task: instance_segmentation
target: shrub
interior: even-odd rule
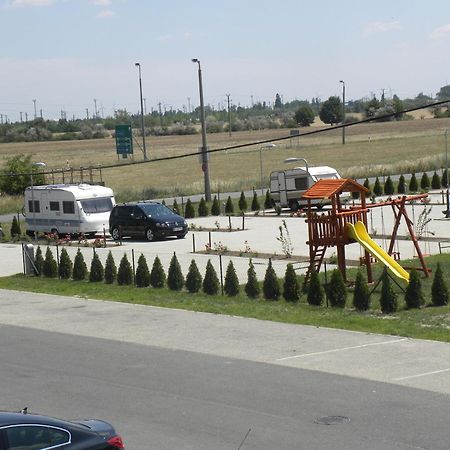
[[[283,288],[283,296],[287,302],[288,301],[295,302],[299,300],[300,296],[300,289],[297,276],[294,269],[293,264],[287,264],[284,281]]]
[[[184,218],[194,218],[195,216],[195,211],[192,203],[190,199],[188,199],[186,203],[184,216],[186,217]]]
[[[120,261],[117,275],[117,279],[118,285],[132,285],[133,283],[133,273],[131,265],[128,259],[126,254],[124,252],[124,254]]]
[[[435,272],[432,284],[431,294],[432,300],[432,304],[436,306],[446,306],[449,302],[449,293],[443,273],[440,265],[438,262]]]
[[[278,279],[275,272],[273,268],[271,259],[269,257],[269,263],[265,275],[263,283],[263,294],[265,299],[270,300],[278,300],[280,296],[280,288]]]
[[[61,250],[58,271],[59,278],[64,279],[70,279],[72,275],[72,271],[73,267],[72,262],[68,254],[67,250],[63,247]]]
[[[264,205],[265,209],[269,209],[273,207],[273,204],[269,189],[268,191],[267,189],[266,192],[265,198],[264,202]]]
[[[373,193],[375,196],[379,196],[382,195],[382,189],[381,184],[378,177],[376,177],[375,184],[374,183]]]
[[[417,270],[413,269],[410,273],[410,279],[407,287],[405,293],[405,302],[408,309],[416,308],[420,308],[424,304],[424,300],[422,290],[420,278]]]
[[[448,171],[444,169],[443,172],[442,178],[441,179],[441,183],[442,187],[448,188]]]
[[[85,279],[87,274],[87,267],[85,262],[84,257],[79,248],[75,257],[73,269],[72,278],[77,281],[81,281]]]
[[[158,256],[156,256],[153,263],[152,269],[150,275],[150,285],[155,288],[160,288],[164,287],[166,280],[166,275],[164,269]]]
[[[209,213],[207,205],[205,199],[202,197],[199,203],[198,210],[198,216],[200,217],[204,217],[208,216]]]
[[[191,293],[198,293],[202,286],[202,277],[194,259],[192,259],[188,271],[186,278],[186,289]]]
[[[216,295],[219,291],[219,282],[216,271],[213,266],[210,259],[209,259],[206,266],[206,270],[205,275],[203,281],[203,290],[206,294],[211,295]]]
[[[176,199],[174,199],[172,207],[172,210],[178,214],[180,214],[180,210]]]
[[[220,203],[217,198],[217,196],[214,196],[214,197],[211,208],[211,215],[215,216],[219,216],[220,214]]]
[[[176,253],[174,252],[173,256],[172,256],[168,271],[167,282],[168,287],[172,290],[179,291],[183,288],[184,280],[180,265],[176,256]]]
[[[310,283],[309,283],[307,299],[308,304],[315,306],[320,306],[323,304],[324,296],[324,290],[320,282],[320,279],[318,273],[313,266],[310,276]]]
[[[224,283],[224,292],[229,296],[234,296],[238,295],[240,289],[239,282],[233,262],[230,260],[227,268]]]
[[[260,294],[260,288],[256,275],[255,269],[251,259],[250,259],[249,263],[249,267],[247,273],[247,282],[245,286],[245,291],[248,297],[253,298],[258,298]]]
[[[412,192],[417,192],[418,190],[418,184],[415,173],[413,173],[410,180],[409,185],[409,191]]]
[[[248,207],[246,198],[244,193],[242,190],[238,203],[239,209],[241,212],[245,212],[246,211]]]
[[[104,276],[106,284],[113,284],[117,277],[117,270],[115,262],[111,251],[109,251],[106,261],[105,266],[105,272]]]
[[[42,271],[44,260],[42,253],[41,247],[39,246],[38,246],[36,251],[34,265],[35,263],[35,269],[36,273],[34,273],[38,276],[40,276],[42,275]]]
[[[421,178],[420,185],[421,189],[424,190],[428,190],[430,187],[430,181],[427,173],[425,172],[424,172]]]
[[[150,284],[150,274],[149,270],[145,256],[141,253],[140,258],[139,256],[136,272],[136,286],[139,287],[148,287]]]
[[[436,171],[434,171],[431,182],[431,188],[434,189],[440,189],[441,187],[441,179],[439,175],[438,175]]]
[[[331,275],[330,282],[327,288],[327,297],[331,306],[336,307],[344,308],[346,304],[347,291],[342,274],[339,269],[334,269]]]
[[[358,271],[356,277],[354,290],[353,297],[353,305],[356,310],[361,311],[365,311],[369,309],[370,305],[370,295],[368,286],[361,271]]]
[[[21,230],[20,225],[16,217],[17,216],[13,216],[12,224],[11,225],[11,229],[10,233],[12,238],[21,236]]]
[[[92,257],[89,277],[89,281],[92,282],[102,282],[104,278],[104,269],[97,252],[94,252],[93,259]]]
[[[251,210],[254,211],[258,211],[260,210],[260,206],[258,197],[256,191],[254,191],[251,207]]]
[[[388,176],[385,183],[384,188],[384,194],[387,195],[393,195],[394,193],[394,185],[390,176]]]
[[[393,289],[391,283],[387,270],[384,270],[382,277],[382,287],[380,299],[380,305],[382,313],[389,314],[393,313],[397,311],[397,295]]]
[[[57,269],[57,264],[50,247],[47,247],[46,253],[43,265],[43,274],[44,276],[49,278],[53,278],[57,277],[58,272]]]
[[[352,199],[358,199],[360,196],[360,192],[358,191],[353,191],[351,194]]]
[[[367,196],[371,196],[372,192],[369,180],[367,179],[369,178],[366,178],[363,184],[364,187],[369,190],[369,194],[368,192]]]
[[[225,213],[228,214],[233,214],[234,212],[234,206],[232,200],[230,196],[229,195],[225,206]]]
[[[406,192],[406,183],[405,178],[402,174],[399,178],[398,186],[397,188],[397,192],[400,194],[405,194]]]

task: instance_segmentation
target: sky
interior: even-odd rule
[[[37,112],[47,119],[59,118],[63,109],[68,118],[92,116],[96,104],[99,113],[106,117],[121,108],[133,113],[140,111],[138,61],[141,65],[143,95],[147,112],[161,105],[162,109],[195,108],[199,103],[197,64],[190,60],[197,57],[201,63],[205,103],[216,107],[225,107],[228,93],[234,105],[248,106],[257,101],[273,102],[278,92],[284,101],[317,97],[325,101],[331,95],[342,95],[342,79],[345,83],[347,100],[381,95],[383,89],[386,96],[414,97],[420,92],[434,96],[442,86],[450,84],[450,0],[343,0],[339,2],[327,0],[229,0],[225,2],[204,0],[0,0],[0,114],[14,122],[27,113],[29,119],[33,117],[35,99]]]

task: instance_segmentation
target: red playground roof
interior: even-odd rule
[[[302,198],[311,199],[319,199],[330,198],[343,192],[365,192],[366,194],[370,193],[368,189],[354,180],[350,179],[320,179],[307,191],[303,194]]]

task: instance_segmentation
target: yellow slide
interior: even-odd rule
[[[357,241],[371,254],[380,262],[386,266],[391,272],[391,273],[409,283],[409,273],[383,249],[376,244],[369,235],[363,222],[359,221],[354,225],[348,222],[346,225],[346,232],[348,236]]]

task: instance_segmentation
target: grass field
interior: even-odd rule
[[[343,175],[356,177],[401,171],[406,173],[414,169],[418,171],[441,166],[444,158],[444,130],[450,126],[450,119],[417,119],[403,122],[371,123],[348,127],[346,131],[346,146],[341,144],[341,129],[295,139],[276,142],[277,138],[289,136],[289,130],[285,129],[238,132],[233,133],[230,138],[227,133],[208,134],[208,147],[214,149],[266,140],[274,140],[277,146],[274,150],[262,150],[264,183],[267,187],[270,171],[289,167],[282,163],[284,159],[294,156],[306,158],[310,165],[327,165],[337,168]],[[147,137],[148,163],[102,170],[103,179],[122,199],[158,197],[173,195],[198,193],[203,191],[203,176],[197,155],[175,160],[152,162],[151,159],[196,152],[201,143],[201,135],[185,136]],[[111,138],[98,140],[0,144],[0,168],[6,158],[19,154],[32,154],[32,161],[45,161],[49,171],[68,167],[75,168],[128,162],[122,158],[119,162],[115,150],[115,140]],[[259,151],[262,145],[252,145],[241,149],[211,154],[210,177],[213,192],[248,189],[259,186]],[[301,128],[301,134],[320,129],[320,127]],[[48,182],[61,182],[61,178],[48,176]],[[142,160],[142,155],[137,147],[135,161]]]

